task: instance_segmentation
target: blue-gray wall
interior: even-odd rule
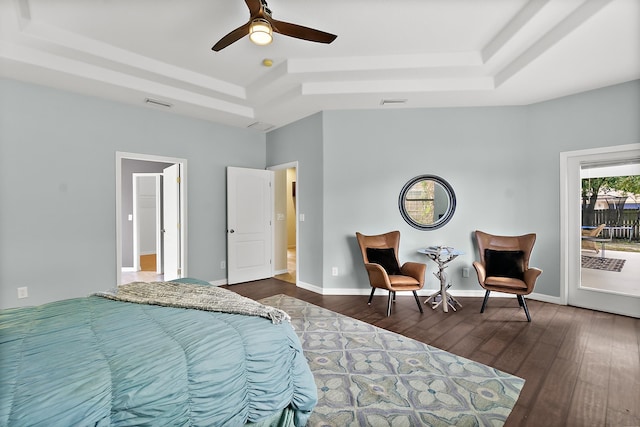
[[[448,244],[466,251],[451,267],[458,290],[479,290],[475,278],[461,279],[459,272],[476,258],[471,235],[476,228],[496,233],[539,233],[531,264],[545,269],[535,292],[557,298],[560,294],[559,152],[640,142],[640,81],[636,81],[529,106],[513,107],[339,111],[319,113],[264,135],[139,107],[120,104],[0,78],[0,305],[10,307],[83,295],[115,285],[115,151],[121,151],[184,158],[188,160],[188,275],[208,280],[224,280],[226,271],[219,269],[220,261],[226,259],[225,212],[225,166],[262,168],[298,160],[299,212],[306,216],[299,230],[300,279],[303,283],[323,291],[337,293],[369,289],[353,233],[377,233],[398,228],[402,233],[400,259],[424,261],[415,251],[425,245]],[[458,201],[457,211],[450,223],[438,230],[426,232],[410,228],[398,213],[397,198],[403,184],[414,176],[426,173],[442,176],[455,188]],[[16,287],[29,286],[30,298],[18,301]],[[428,287],[436,287],[431,267],[427,276]],[[339,276],[330,275],[333,266],[339,269]]]
[[[188,245],[187,274],[207,280],[224,280],[227,270],[220,270],[220,261],[226,260],[226,166],[265,168],[265,135],[249,130],[239,129],[175,115],[144,107],[131,106],[0,78],[0,307],[13,307],[84,295],[113,287],[116,282],[115,151],[149,154],[187,159]],[[18,300],[16,287],[28,286],[30,298]]]
[[[329,111],[270,133],[267,138],[267,159],[292,160],[302,156],[318,164],[313,171],[313,178],[323,195],[319,205],[323,218],[313,237],[315,243],[322,242],[322,248],[299,249],[300,258],[315,262],[323,271],[301,277],[302,282],[327,293],[367,292],[370,288],[353,233],[374,234],[397,229],[401,231],[400,261],[426,261],[415,251],[422,246],[445,244],[465,251],[448,269],[458,291],[480,291],[470,264],[477,258],[472,236],[475,228],[497,234],[537,233],[538,237],[531,264],[545,270],[536,287],[536,293],[552,297],[560,297],[560,268],[559,153],[565,151],[636,143],[640,142],[640,81],[627,83],[528,106],[430,109],[400,109],[357,111]],[[398,211],[398,195],[404,183],[418,174],[433,174],[441,176],[453,186],[457,196],[457,209],[452,221],[440,230],[419,231],[406,224]],[[427,287],[436,289],[438,283],[431,273],[436,265],[428,263]],[[471,267],[471,278],[461,278],[461,267]],[[339,276],[331,276],[332,267],[338,267]],[[322,144],[322,156],[318,155],[316,144]],[[295,153],[286,153],[295,147]]]
[[[297,161],[298,165],[297,171],[296,196],[298,203],[298,214],[304,214],[305,222],[299,222],[298,235],[298,260],[300,281],[321,288],[323,276],[323,264],[322,253],[324,244],[323,239],[323,214],[322,210],[323,202],[323,146],[322,113],[318,113],[287,126],[270,132],[267,136],[267,167],[275,166]]]
[[[528,149],[525,155],[530,166],[528,170],[530,175],[527,189],[529,209],[526,217],[528,221],[538,223],[545,231],[544,244],[535,250],[544,270],[541,283],[536,285],[535,292],[555,296],[560,295],[560,164],[559,153],[593,148],[640,143],[640,80],[528,106],[528,127],[526,135],[528,140]]]

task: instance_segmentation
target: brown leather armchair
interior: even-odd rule
[[[400,266],[397,256],[399,245],[400,231],[393,231],[384,234],[368,236],[355,232],[372,289],[368,302],[370,306],[376,288],[389,290],[387,317],[391,312],[392,299],[394,302],[397,291],[412,291],[420,312],[424,313],[416,291],[423,288],[425,278],[426,264],[411,262],[407,262]]]
[[[524,296],[530,294],[533,290],[538,276],[542,273],[541,269],[529,267],[529,260],[536,238],[536,234],[528,234],[520,236],[498,236],[485,233],[481,231],[475,231],[480,257],[480,261],[475,261],[473,265],[477,273],[479,283],[486,291],[481,310],[483,314],[491,291],[497,291],[516,295],[520,306],[524,309],[528,322],[531,319]]]

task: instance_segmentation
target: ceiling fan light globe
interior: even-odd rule
[[[273,39],[272,34],[272,30],[271,26],[269,22],[263,19],[256,19],[251,22],[249,33],[249,37],[252,42],[258,45],[266,45],[272,42]]]

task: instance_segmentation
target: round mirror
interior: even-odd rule
[[[456,198],[452,187],[443,179],[434,175],[421,175],[412,179],[405,184],[400,193],[399,200],[399,206],[400,212],[405,221],[413,227],[422,230],[431,230],[439,228],[445,225],[453,216],[456,206]]]

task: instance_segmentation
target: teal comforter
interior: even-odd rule
[[[0,311],[0,426],[241,426],[248,421],[256,422],[287,406],[295,412],[295,425],[303,427],[317,400],[315,384],[297,337],[288,322],[277,324],[261,317],[128,303],[92,296],[31,307]]]

